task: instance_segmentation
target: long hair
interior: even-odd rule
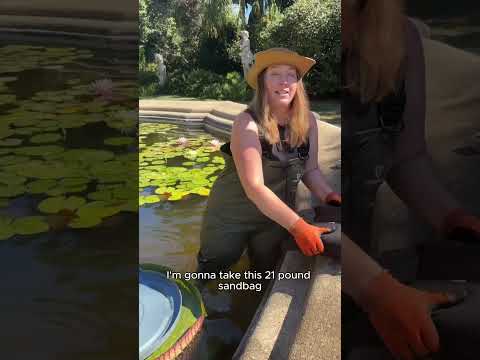
[[[309,118],[310,108],[308,98],[302,80],[299,79],[295,95],[290,105],[291,115],[289,122],[289,134],[288,141],[291,147],[296,147],[307,141],[309,126]],[[266,69],[258,76],[257,88],[253,99],[248,108],[253,111],[257,116],[257,120],[261,133],[269,144],[275,144],[280,142],[280,137],[277,124],[271,113],[266,91],[265,86],[265,75]]]
[[[356,14],[358,27],[353,36],[352,47],[346,56],[346,66],[345,71],[346,87],[352,92],[358,94],[363,102],[378,101],[390,93],[396,91],[401,77],[406,55],[406,17],[404,9],[404,0],[364,0],[359,2],[362,6],[357,7]]]

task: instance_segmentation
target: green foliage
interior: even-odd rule
[[[340,82],[339,77],[340,49],[341,48],[340,7],[338,0],[299,0],[287,8],[283,14],[275,13],[262,19],[262,24],[256,35],[257,44],[255,52],[272,47],[286,47],[303,55],[313,58],[318,62],[305,79],[309,93],[313,96],[332,95],[338,92]]]
[[[223,100],[240,101],[248,100],[251,95],[242,76],[237,72],[231,72],[224,75],[217,74],[203,69],[197,69],[187,73],[179,72],[172,74],[168,86],[169,93],[183,96]]]
[[[236,0],[240,7],[248,5],[253,6],[247,25],[242,20],[242,9],[237,16],[232,13],[232,0],[140,0],[140,38],[141,44],[139,53],[140,89],[141,96],[153,96],[161,91],[170,94],[206,98],[247,100],[249,94],[239,73],[242,73],[240,54],[240,30],[246,27],[249,31],[252,50],[254,53],[267,48],[283,46],[315,59],[317,63],[310,73],[304,78],[309,94],[314,97],[336,95],[339,89],[340,37],[340,2],[336,0],[280,0],[276,1],[244,0]],[[154,57],[155,52],[163,55],[167,68],[168,77],[167,88],[159,89],[155,72]]]
[[[198,67],[220,74],[225,74],[232,71],[241,71],[240,46],[240,26],[234,17],[230,16],[226,22],[216,31],[215,36],[207,32],[203,32],[200,38],[200,42],[198,54]]]

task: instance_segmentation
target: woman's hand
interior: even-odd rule
[[[289,230],[303,254],[307,256],[312,256],[320,254],[324,252],[324,246],[320,236],[326,232],[330,232],[330,229],[325,227],[319,227],[311,225],[306,222],[300,217]]]
[[[371,281],[360,301],[361,305],[368,314],[371,322],[389,350],[397,359],[410,360],[439,351],[439,336],[430,315],[432,309],[434,305],[454,302],[454,296],[443,293],[432,293],[418,290],[404,285],[393,278],[386,272],[382,272]]]

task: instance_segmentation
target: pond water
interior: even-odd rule
[[[140,263],[152,263],[170,267],[174,271],[185,273],[195,271],[201,223],[209,191],[216,177],[223,170],[224,162],[218,149],[218,140],[206,132],[168,124],[140,122],[140,236],[139,251]],[[261,297],[261,293],[253,291],[218,291],[214,282],[202,293],[208,313],[198,344],[189,358],[199,360],[230,359],[248,326]],[[248,265],[247,259],[243,258],[234,270],[245,269]]]
[[[138,357],[137,253],[138,225],[137,202],[138,186],[136,73],[129,70],[136,68],[136,52],[108,49],[77,48],[46,39],[24,41],[16,39],[15,45],[0,44],[0,271],[2,275],[2,288],[0,296],[0,316],[2,320],[2,356],[6,358],[28,358],[47,359],[67,357],[71,359],[130,359]]]

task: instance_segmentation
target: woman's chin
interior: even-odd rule
[[[290,97],[286,97],[284,98],[277,98],[275,102],[277,104],[280,106],[289,106],[291,104],[292,100]]]

